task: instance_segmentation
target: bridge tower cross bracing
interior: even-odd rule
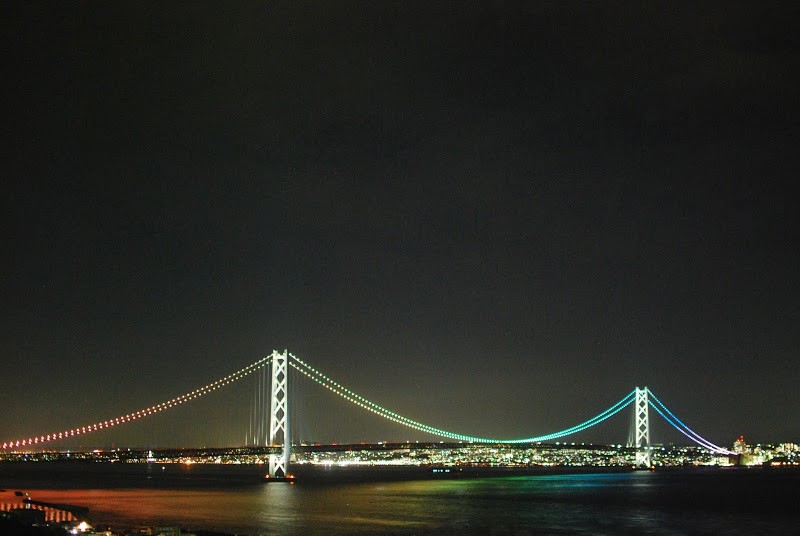
[[[275,446],[282,445],[282,452],[270,454],[269,463],[269,477],[275,479],[283,479],[288,476],[288,472],[291,444],[289,423],[288,392],[288,351],[284,350],[282,354],[273,349],[272,360],[271,401],[270,420],[270,445]]]
[[[633,446],[636,448],[635,463],[636,467],[650,467],[651,463],[650,437],[649,430],[649,414],[648,387],[641,389],[637,387],[635,391],[635,402],[634,406],[635,418],[635,441]]]

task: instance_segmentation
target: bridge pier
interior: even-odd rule
[[[641,389],[637,387],[635,391],[634,418],[634,442],[632,446],[636,447],[635,464],[636,467],[650,467],[652,462],[651,457],[649,427],[649,414],[648,387]]]
[[[291,447],[290,424],[288,401],[288,351],[284,350],[282,354],[273,349],[272,360],[271,402],[270,413],[270,445],[274,447],[282,444],[282,452],[278,454],[272,453],[269,459],[269,472],[268,479],[280,481],[293,479],[288,471]]]

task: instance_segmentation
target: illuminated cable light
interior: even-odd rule
[[[667,408],[659,398],[648,389],[651,398],[676,421],[690,434],[698,439],[693,439],[697,444],[700,441],[707,443],[706,448],[728,454],[734,454],[733,452],[722,447],[720,447],[707,440],[692,430]],[[660,414],[669,422],[665,415],[659,411]],[[649,404],[654,407],[652,402]]]
[[[441,436],[465,441],[482,442],[525,443],[554,439],[582,431],[603,421],[619,412],[631,403],[635,394],[634,390],[617,403],[598,415],[580,424],[558,432],[541,436],[530,438],[505,440],[501,439],[473,437],[442,430],[410,419],[395,413],[372,402],[344,387],[307,364],[292,354],[288,354],[295,362],[289,361],[293,367],[307,377],[345,399],[371,412],[397,423],[411,428]]]
[[[702,437],[698,434],[692,430],[684,423],[672,412],[648,389],[650,395],[653,400],[687,431],[693,436],[699,440],[702,441],[715,448],[732,454],[732,452],[725,449],[716,445]],[[653,406],[652,402],[650,405]]]
[[[424,432],[464,441],[481,442],[531,442],[557,438],[581,431],[601,422],[615,414],[630,403],[628,399],[631,395],[597,416],[571,428],[543,436],[531,438],[508,440],[475,437],[446,431],[418,422],[393,412],[374,403],[346,388],[302,361],[294,355],[290,354],[295,362],[291,363],[294,368],[310,379],[357,406],[396,423]],[[142,417],[202,396],[262,368],[271,361],[271,357],[267,357],[241,370],[222,379],[165,402],[146,409],[111,420],[110,426]],[[82,430],[76,430],[79,435]],[[83,433],[87,432],[84,426]],[[97,429],[96,424],[93,429]]]
[[[329,383],[363,401],[371,407],[365,406],[340,393],[336,393],[368,410],[392,421],[418,430],[427,432],[446,437],[462,437],[461,435],[452,433],[425,425],[404,417],[373,403],[357,394],[343,387],[337,383],[292,355],[297,361],[315,373],[315,375],[323,379],[313,378],[320,384],[330,388]],[[471,438],[479,441],[485,438]],[[331,389],[335,392],[337,390]]]
[[[691,440],[701,446],[713,452],[720,454],[731,455],[735,453],[727,449],[720,447],[701,437],[689,429],[681,422],[683,426],[680,426],[669,417],[656,405],[651,402],[650,405],[668,423]],[[691,432],[695,437],[691,436],[689,432]]]
[[[220,386],[229,384],[248,375],[254,371],[260,369],[270,363],[272,356],[268,356],[252,364],[229,376],[183,395],[176,397],[165,403],[161,403],[162,409],[169,406],[170,403],[179,404],[212,391],[211,386]],[[129,422],[143,416],[152,414],[158,412],[155,409],[158,405],[106,421],[108,427],[118,424]],[[57,438],[56,433],[50,434],[50,440],[62,439],[68,437],[85,433],[104,428],[99,422],[94,424],[85,426],[80,429],[76,429],[59,433]],[[10,448],[14,446],[13,442],[6,442],[4,448]],[[17,440],[17,447],[21,441]],[[229,380],[226,384],[224,380]]]
[[[688,438],[699,445],[711,451],[719,453],[723,453],[723,449],[714,448],[714,447],[700,441],[693,437],[682,428],[673,421],[654,404],[650,404],[661,417],[665,419],[665,421]]]
[[[617,403],[598,415],[580,424],[561,431],[533,438],[529,438],[523,441],[513,441],[516,442],[530,442],[545,441],[562,437],[582,431],[603,421],[619,412],[630,404],[635,396],[635,391],[633,391]]]
[[[312,371],[317,378],[314,380],[323,385],[329,383],[361,400],[365,403],[379,411],[381,415],[386,417],[391,416],[401,420],[413,427],[418,426],[428,427],[393,412],[376,404],[345,388],[318,371],[303,362],[291,353],[290,356],[303,366]],[[292,364],[295,369],[300,370],[298,367]],[[438,429],[430,427],[433,431]],[[440,433],[445,431],[436,431]],[[311,377],[310,375],[306,374],[307,376]]]
[[[688,438],[699,445],[711,451],[721,453],[724,449],[718,449],[709,442],[701,441],[691,435],[684,429],[663,412],[660,408],[653,404],[650,404],[657,413],[669,424]]]

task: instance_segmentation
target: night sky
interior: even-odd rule
[[[568,427],[601,411],[637,386],[648,386],[692,428],[726,447],[741,433],[751,441],[800,440],[800,298],[796,183],[800,142],[800,9],[759,3],[541,2],[291,2],[191,3],[28,4],[4,9],[3,187],[0,358],[0,441],[94,422],[172,398],[284,347],[361,395],[425,423],[472,435],[526,437]],[[317,415],[316,437],[342,441],[431,437],[354,414],[342,428],[323,412],[346,410],[322,394],[305,402],[305,411]],[[618,429],[580,436],[609,443],[626,441],[627,411]],[[653,441],[681,441],[682,436],[654,424]]]

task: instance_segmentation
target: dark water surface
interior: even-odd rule
[[[150,464],[134,465],[61,463],[0,463],[0,489],[26,491],[37,500],[86,506],[90,509],[90,520],[120,530],[140,524],[165,525],[248,534],[457,534],[614,535],[620,534],[673,535],[800,535],[800,471],[761,469],[692,470],[593,474],[552,474],[490,478],[372,482],[314,482],[308,479],[294,485],[260,483],[263,467],[198,465],[190,466]]]

